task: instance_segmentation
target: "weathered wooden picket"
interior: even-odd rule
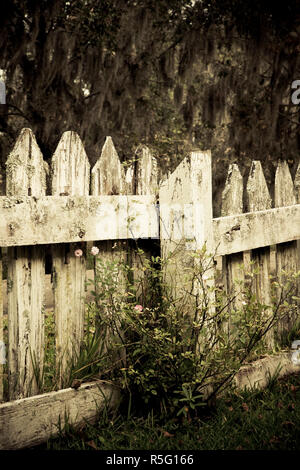
[[[246,188],[237,165],[230,165],[222,199],[222,217],[213,218],[211,156],[209,151],[192,152],[167,179],[159,183],[157,163],[147,147],[141,146],[137,149],[135,161],[126,171],[121,164],[111,138],[107,137],[99,159],[91,170],[88,159],[80,138],[73,132],[64,132],[52,158],[50,169],[45,162],[31,129],[23,129],[7,161],[6,194],[0,197],[0,247],[8,247],[7,297],[8,301],[8,367],[9,401],[0,405],[0,448],[15,448],[37,443],[50,436],[55,422],[67,411],[75,421],[92,418],[97,412],[89,393],[100,403],[99,384],[86,385],[80,392],[68,389],[38,396],[31,357],[33,351],[37,366],[43,367],[45,342],[43,313],[45,268],[45,245],[51,245],[52,252],[56,355],[62,379],[66,370],[68,358],[77,351],[84,334],[84,321],[87,242],[92,242],[100,248],[99,257],[108,259],[116,257],[126,260],[131,239],[160,239],[162,257],[166,257],[176,244],[183,241],[181,262],[185,261],[185,253],[201,249],[205,242],[209,253],[213,253],[222,272],[224,288],[230,292],[234,289],[234,281],[242,278],[241,263],[250,267],[250,260],[257,260],[261,269],[255,288],[258,296],[263,303],[270,302],[270,276],[281,278],[282,269],[293,271],[299,270],[300,262],[298,239],[300,239],[300,164],[293,182],[286,162],[279,162],[276,173],[274,203],[270,196],[260,162],[253,161]],[[171,279],[178,290],[183,277],[179,269],[171,273],[166,272],[166,280]],[[2,281],[0,283],[0,341],[3,341]],[[115,390],[101,384],[104,395],[112,394],[112,400],[116,400]],[[0,403],[3,398],[3,366],[0,364]],[[215,267],[207,275],[207,283],[214,284]],[[141,275],[138,259],[133,259],[137,274]],[[84,256],[75,256],[78,249],[82,250]],[[39,417],[35,420],[32,416],[34,409]]]

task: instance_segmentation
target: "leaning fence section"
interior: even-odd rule
[[[287,163],[279,161],[276,171],[274,185],[274,201],[270,195],[261,164],[258,160],[253,162],[245,185],[237,164],[230,164],[222,197],[221,217],[213,218],[212,205],[212,190],[211,157],[210,152],[194,152],[185,159],[161,186],[159,195],[161,223],[161,248],[164,256],[172,250],[176,251],[176,246],[181,240],[184,233],[184,240],[176,258],[177,269],[171,266],[166,275],[167,281],[178,291],[184,292],[190,287],[185,284],[183,273],[189,261],[188,252],[199,251],[206,242],[207,252],[214,258],[215,267],[211,266],[206,273],[205,283],[211,287],[217,284],[235,299],[229,308],[240,308],[244,298],[238,294],[240,282],[249,285],[252,278],[252,290],[259,302],[263,305],[270,306],[273,300],[272,293],[272,281],[285,282],[286,273],[293,273],[300,270],[299,242],[300,234],[300,200],[299,187],[300,169],[299,165],[293,182]],[[278,333],[289,330],[296,320],[295,311],[279,324]],[[267,335],[266,340],[268,346],[273,348],[275,332],[273,328]],[[271,318],[272,313],[271,308],[265,308],[266,321]],[[229,319],[228,330],[229,335],[231,330]]]
[[[243,180],[237,164],[230,165],[225,186],[222,197],[222,216],[233,216],[245,212],[249,214],[245,219],[246,223],[251,221],[253,211],[258,213],[255,233],[248,231],[249,249],[253,244],[253,249],[227,255],[223,257],[222,271],[224,284],[227,291],[232,293],[237,287],[237,281],[243,280],[253,269],[258,268],[253,289],[260,303],[270,305],[272,297],[272,284],[274,280],[284,283],[284,272],[295,273],[299,268],[299,256],[296,239],[299,235],[299,221],[296,207],[298,195],[297,187],[293,182],[287,162],[279,162],[276,171],[274,185],[274,199],[271,198],[260,161],[253,161],[245,189],[243,185]],[[241,238],[241,225],[237,222],[226,233],[227,239]],[[280,331],[288,329],[296,319],[292,315],[284,320],[279,326]],[[267,337],[267,341],[271,347],[274,342],[274,331],[270,331]],[[278,213],[275,209],[280,207],[288,208]],[[241,302],[241,297],[237,296],[235,303]],[[298,166],[295,182],[296,182],[300,171]],[[284,235],[285,228],[291,233]],[[257,240],[260,235],[261,241]],[[243,200],[247,202],[243,205]]]
[[[157,163],[147,147],[139,146],[130,165],[125,172],[111,138],[107,137],[98,160],[91,170],[83,144],[75,132],[64,132],[48,167],[45,162],[32,131],[23,129],[7,161],[6,192],[0,199],[0,246],[7,248],[8,343],[6,341],[9,401],[38,394],[38,387],[34,372],[43,368],[45,345],[44,304],[45,292],[45,245],[49,246],[52,258],[52,280],[54,304],[56,366],[59,371],[59,383],[61,388],[70,357],[77,353],[84,334],[86,263],[87,246],[98,246],[101,259],[109,261],[116,259],[131,263],[136,277],[143,275],[141,255],[137,256],[133,247],[142,239],[147,242],[143,257],[151,257],[155,243],[159,242],[161,256],[165,258],[178,247],[174,265],[165,268],[165,280],[178,294],[190,289],[184,282],[183,272],[190,267],[192,254],[206,245],[207,251],[214,256],[216,263],[211,265],[205,275],[205,284],[212,288],[217,282],[230,294],[236,289],[236,281],[245,280],[245,270],[251,271],[254,261],[260,268],[253,288],[261,303],[270,304],[272,278],[283,281],[283,271],[299,271],[300,205],[300,165],[293,182],[286,162],[278,162],[274,185],[274,201],[270,196],[260,162],[254,160],[245,186],[237,165],[230,165],[222,197],[221,217],[213,218],[211,156],[209,151],[192,152],[163,182],[159,182]],[[0,362],[5,362],[3,330],[3,306],[2,283],[0,283]],[[3,365],[0,364],[0,402],[3,398]],[[126,278],[120,273],[119,285],[121,291],[126,289]],[[289,318],[280,328],[289,328],[296,318]],[[238,308],[241,298],[237,295],[234,305]],[[274,337],[270,334],[268,340],[271,345]],[[2,265],[0,261],[0,275],[2,280]]]

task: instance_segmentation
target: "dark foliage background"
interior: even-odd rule
[[[0,68],[6,71],[7,111],[0,116],[0,147],[2,168],[21,127],[32,127],[46,159],[50,158],[63,131],[76,130],[82,139],[91,163],[97,159],[106,135],[111,135],[122,160],[132,158],[135,147],[141,142],[149,145],[157,157],[162,171],[172,170],[191,148],[210,148],[213,154],[215,203],[215,214],[219,209],[219,198],[229,162],[238,162],[246,177],[251,159],[261,159],[270,187],[278,158],[287,159],[293,175],[299,162],[299,107],[291,102],[291,82],[300,78],[300,2],[296,0],[279,1],[239,0],[134,0],[73,0],[5,0],[0,21]]]

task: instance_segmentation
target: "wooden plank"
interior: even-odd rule
[[[249,211],[257,211],[272,208],[272,202],[265,179],[260,161],[253,161],[251,166],[246,189],[247,206]],[[265,247],[252,251],[251,257],[255,264],[255,265],[259,270],[255,277],[255,283],[254,288],[257,299],[262,305],[271,305],[271,300],[272,296],[271,292],[270,269],[270,247]],[[273,346],[274,339],[273,332],[269,331],[265,337],[265,341],[268,346]],[[272,313],[269,308],[265,313],[266,322],[268,320]]]
[[[46,194],[46,176],[48,172],[48,165],[44,160],[34,135],[29,128],[22,129],[13,149],[8,158],[6,164],[6,196],[28,196],[41,197]]]
[[[250,169],[250,173],[248,178],[246,192],[246,203],[248,212],[260,211],[272,208],[272,202],[263,172],[262,167],[260,161],[253,161]]]
[[[94,261],[94,279],[98,279],[95,286],[97,309],[96,327],[99,334],[105,334],[105,348],[124,340],[123,334],[120,328],[120,322],[113,318],[117,313],[109,310],[107,306],[99,305],[99,299],[96,297],[100,294],[99,289],[100,277],[105,276],[104,272],[99,267],[97,263],[98,257],[107,267],[119,262],[125,264],[128,262],[128,244],[127,240],[122,241],[118,239],[117,233],[102,241],[96,236],[93,243],[100,251]],[[121,195],[128,190],[128,181],[125,181],[125,173],[114,145],[112,138],[107,136],[99,158],[92,169],[91,176],[91,192],[93,196],[107,195],[105,196]],[[112,207],[106,209],[105,217],[109,218],[108,226],[112,228],[112,225],[120,227],[119,222],[118,213],[123,214],[126,212],[127,200],[123,199],[119,199],[119,212],[115,212]],[[114,281],[120,295],[125,293],[127,286],[127,277],[123,269],[118,269],[118,273]],[[125,366],[126,360],[126,353],[124,348],[117,347],[118,350],[112,359],[113,362],[118,362],[120,366]],[[100,315],[105,315],[111,326],[104,332],[100,331],[101,323]],[[123,221],[123,227],[128,228],[128,224],[129,214],[127,219]],[[132,185],[132,178],[130,182]]]
[[[43,443],[48,439],[57,435],[59,431],[59,423],[62,429],[69,423],[75,427],[83,425],[87,422],[91,423],[95,422],[99,412],[106,406],[110,409],[114,409],[118,404],[119,396],[118,390],[111,385],[100,382],[88,383],[83,384],[77,389],[69,388],[32,397],[26,398],[4,403],[0,405],[0,450],[6,450],[21,449]]]
[[[157,207],[155,205],[155,196],[142,196],[48,196],[38,199],[30,197],[10,198],[0,198],[0,246],[22,246],[32,244],[46,244],[68,242],[78,242],[98,240],[135,238],[146,237],[157,237],[158,229]]]
[[[184,159],[172,174],[161,185],[159,194],[161,229],[161,234],[162,248],[164,252],[170,252],[170,248],[182,240],[187,241],[187,248],[192,247],[192,249],[202,249],[206,243],[208,251],[213,251],[215,247],[212,239],[212,206],[209,195],[211,188],[211,168],[209,167],[212,155],[208,152],[192,152],[190,156]]]
[[[297,240],[300,235],[300,204],[288,207],[283,207],[249,213],[245,213],[240,215],[217,218],[213,219],[214,242],[216,247],[216,255],[222,255],[239,252],[290,241]]]
[[[143,269],[147,260],[151,263],[151,256],[160,256],[160,251],[155,243],[150,239],[129,240],[131,262],[134,269],[133,276],[136,282],[139,286],[137,293],[137,303],[144,305],[146,301],[149,307],[150,306],[150,302],[155,301],[148,285],[145,271]],[[133,176],[133,193],[139,196],[142,195],[153,195],[155,199],[158,195],[158,170],[157,161],[147,146],[143,145],[139,145],[135,152],[135,162]],[[157,239],[159,232],[157,229]],[[138,251],[139,249],[143,251]]]
[[[52,178],[51,185],[53,195],[89,195],[90,170],[90,165],[82,143],[79,137],[75,132],[67,131],[62,135],[51,161],[51,174]]]
[[[214,290],[207,292],[206,287],[214,287],[214,277],[212,219],[212,190],[211,155],[209,151],[203,152],[191,152],[189,157],[185,158],[177,168],[161,186],[159,193],[161,228],[160,235],[162,258],[169,259],[164,270],[164,278],[172,295],[179,300],[183,312],[193,316],[194,321],[200,320],[200,315],[204,315],[203,319],[208,327],[207,344],[197,344],[197,350],[207,347],[213,337],[215,324],[210,318],[214,310]],[[199,260],[195,259],[194,253],[203,249],[206,244],[206,257],[201,260],[203,265],[203,273],[199,273]],[[196,271],[202,278],[200,283],[195,280],[193,275]],[[196,294],[191,297],[190,293]],[[202,290],[202,285],[206,291]]]
[[[230,164],[224,190],[222,194],[222,202],[221,215],[224,216],[239,214],[243,213],[243,179],[237,164]],[[241,253],[233,257],[226,256],[223,261],[225,264],[227,272],[227,288],[229,292],[232,291],[234,279],[240,279],[240,265],[243,261],[243,257]]]
[[[221,216],[225,216],[230,215],[239,214],[243,213],[243,179],[237,164],[230,164],[224,189],[222,193],[222,201]]]
[[[114,239],[147,238],[157,238],[159,228],[156,201],[153,195],[146,196],[64,196],[48,196],[38,199],[30,197],[10,198],[0,198],[0,245],[4,247],[44,244]],[[217,218],[213,218],[214,243],[216,256],[220,256],[299,239],[300,204],[288,207],[282,207],[261,211]],[[179,242],[185,230],[188,240],[192,226],[189,215],[192,206],[187,203],[183,208],[186,212],[186,222],[181,228],[175,224],[174,237]],[[168,209],[175,212],[181,208],[176,204],[167,205],[163,208],[164,204],[160,203],[160,214],[168,214]],[[168,221],[161,218],[161,233],[167,241],[167,225]],[[129,226],[128,219],[134,219]]]
[[[248,389],[251,393],[254,390],[261,390],[269,385],[270,377],[276,376],[278,378],[284,377],[293,374],[299,374],[299,366],[292,364],[290,352],[282,351],[273,355],[268,355],[255,361],[244,364],[237,372],[233,379],[233,384],[237,389],[243,391]],[[207,399],[212,390],[209,385],[205,391],[205,395]],[[219,397],[226,395],[226,388],[216,395]]]
[[[30,246],[24,247],[9,248],[7,253],[8,265],[7,274],[8,296],[8,363],[9,397],[11,399],[26,397],[38,393],[39,387],[34,375],[34,365],[41,372],[43,367],[44,349],[44,321],[42,312],[43,308],[45,266],[43,248]],[[40,197],[46,195],[46,171],[47,167],[32,131],[28,129],[23,129],[20,134],[12,151],[6,163],[6,195],[20,197],[25,196]]]
[[[94,237],[94,245],[99,248],[99,256],[108,262],[120,257],[125,263],[127,260],[127,243],[115,240],[128,237],[120,237],[118,232],[122,231],[121,227],[128,226],[127,199],[116,195],[121,195],[128,190],[125,180],[125,174],[112,139],[109,135],[106,139],[100,155],[91,172],[91,194],[94,196],[102,196],[107,202],[107,207],[99,210],[98,211],[103,219],[103,224],[110,228],[114,227],[110,237],[102,238]],[[106,196],[115,196],[116,206],[113,198]],[[132,178],[129,183],[132,184]],[[109,204],[112,200],[112,205]]]
[[[280,161],[277,167],[275,177],[275,184],[274,199],[275,207],[286,206],[290,206],[296,204],[296,199],[294,190],[294,186],[288,165],[286,161]],[[286,275],[283,274],[283,270],[290,274],[297,272],[297,258],[298,254],[297,249],[297,241],[291,241],[293,242],[284,243],[276,246],[276,254],[277,280],[284,285],[286,282]],[[296,320],[295,312],[290,312],[288,316],[281,321],[276,329],[277,334],[281,334],[285,331],[289,331]]]
[[[125,177],[124,170],[120,163],[119,157],[117,153],[111,137],[107,136],[100,157],[93,167],[91,177],[91,195],[117,195],[123,193],[125,184]]]
[[[53,271],[53,283],[54,299],[56,350],[56,366],[59,377],[60,386],[64,387],[64,379],[71,360],[75,360],[79,353],[84,331],[84,316],[86,261],[86,248],[84,242],[52,245]],[[79,136],[74,132],[67,131],[62,135],[52,159],[52,195],[68,195],[87,196],[89,192],[90,167],[87,156]],[[77,227],[81,226],[82,221],[78,218]]]
[[[279,378],[292,374],[299,374],[299,366],[293,364],[291,360],[291,356],[289,352],[283,351],[276,355],[268,356],[248,364],[242,366],[235,377],[234,382],[238,389],[243,390],[247,389],[253,391],[254,388],[261,389],[267,386],[271,377],[275,376]]]
[[[277,167],[275,177],[274,200],[275,207],[296,205],[296,199],[294,190],[294,186],[288,165],[286,161],[279,161]]]
[[[221,215],[224,216],[237,214],[241,214],[243,211],[243,179],[237,164],[230,164],[224,189],[222,196],[222,200]],[[242,299],[241,296],[237,295],[239,288],[237,281],[243,280],[243,274],[241,270],[241,266],[243,263],[243,252],[225,256],[222,259],[223,284],[230,298],[237,294],[235,299],[232,303],[229,308],[240,308]],[[228,328],[228,332],[230,335],[231,323],[229,319]]]

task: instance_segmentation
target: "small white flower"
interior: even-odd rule
[[[91,254],[95,256],[99,253],[99,248],[95,246],[94,245],[91,249]]]

